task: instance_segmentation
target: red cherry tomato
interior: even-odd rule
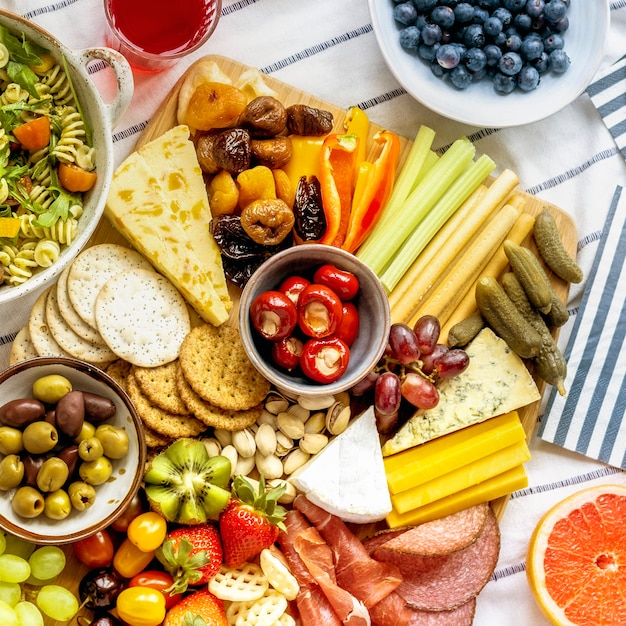
[[[160,591],[164,596],[167,611],[177,604],[184,596],[180,593],[171,593],[167,590],[173,585],[174,581],[173,577],[169,573],[159,570],[146,570],[136,575],[129,580],[128,587],[148,587]]]
[[[287,278],[278,286],[278,291],[285,293],[292,301],[297,306],[300,293],[304,288],[310,284],[309,280],[301,276],[294,275]]]
[[[315,271],[313,278],[314,282],[320,284],[324,284],[333,290],[340,298],[343,301],[351,300],[356,296],[359,290],[359,282],[357,277],[352,273],[338,268],[331,264],[324,264]]]
[[[316,339],[310,339],[304,345],[300,363],[303,373],[315,382],[326,384],[336,381],[344,374],[348,366],[350,356],[349,347],[339,337],[333,336]]]
[[[90,536],[73,543],[72,547],[74,554],[79,561],[91,569],[109,566],[112,562],[115,551],[113,540],[106,529],[97,532]]]
[[[271,354],[273,361],[280,367],[288,371],[294,371],[299,365],[303,347],[303,342],[297,337],[291,336],[284,339],[272,343]]]
[[[343,302],[343,314],[342,321],[335,334],[345,342],[349,347],[353,344],[358,334],[360,326],[360,317],[357,307],[351,302]]]
[[[143,493],[140,489],[130,501],[128,505],[121,515],[111,523],[111,528],[116,531],[126,533],[131,520],[140,514],[148,510],[147,504]]]
[[[294,329],[297,323],[297,312],[296,307],[289,297],[280,291],[269,290],[260,294],[255,298],[250,307],[250,315],[253,326],[265,339],[275,341],[288,337]]]
[[[298,308],[298,323],[300,328],[307,336],[317,338],[331,336],[341,324],[343,313],[341,300],[333,290],[324,285],[314,283],[304,288],[300,294]]]

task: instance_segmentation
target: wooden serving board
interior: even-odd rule
[[[227,58],[219,56],[208,56],[197,61],[181,76],[159,108],[137,142],[137,148],[158,137],[177,124],[176,113],[180,88],[188,73],[200,62],[214,61],[222,71],[234,81],[249,67]],[[271,77],[265,76],[264,83],[277,92],[277,98],[287,106],[291,104],[304,104],[328,110],[333,113],[335,123],[334,132],[342,132],[346,111],[332,104],[321,100],[310,94],[301,91]],[[575,225],[570,217],[558,207],[533,196],[522,192],[517,192],[525,198],[524,210],[533,215],[537,214],[546,206],[553,212],[566,247],[571,254],[576,254],[577,236]],[[74,558],[71,547],[65,547],[69,563],[57,583],[77,592],[78,584],[87,569]],[[127,244],[123,237],[118,233],[107,219],[103,218],[91,239],[89,245],[108,242]],[[528,441],[532,435],[537,419],[541,400],[518,410]],[[569,289],[568,284],[548,271],[558,294],[565,302]],[[233,286],[232,291],[234,305],[227,323],[236,325],[239,289]],[[409,139],[401,138],[400,168],[413,144]],[[492,505],[497,516],[501,518],[508,500],[507,496],[494,501]],[[45,624],[49,626],[63,626],[62,622],[46,619]],[[371,124],[369,140],[381,127]],[[523,243],[536,251],[531,236]],[[543,393],[546,384],[537,378],[538,389]],[[376,151],[369,141],[369,153]]]

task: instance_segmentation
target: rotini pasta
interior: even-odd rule
[[[73,107],[68,106],[63,109],[61,113],[62,121],[62,130],[57,144],[51,154],[60,161],[68,163],[77,163],[78,160],[89,165],[86,169],[91,169],[93,162],[93,150],[85,145],[85,139],[86,133],[83,120],[79,112]]]
[[[7,275],[4,280],[11,285],[18,285],[23,283],[31,277],[33,273],[33,269],[38,266],[35,256],[35,250],[38,242],[28,241],[21,246],[13,258],[11,262],[7,267]]]
[[[44,239],[53,240],[59,244],[68,245],[74,240],[78,227],[78,219],[74,217],[69,217],[65,220],[59,219],[52,227],[44,227],[36,226],[32,223],[36,220],[37,216],[32,214],[26,214],[19,217],[21,221],[20,232],[24,238],[35,239]]]
[[[60,246],[58,242],[54,240],[45,238],[38,241],[34,250],[34,260],[39,267],[50,267],[59,258],[60,252]]]

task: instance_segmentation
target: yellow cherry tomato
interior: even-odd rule
[[[130,523],[127,531],[127,535],[131,542],[138,548],[144,552],[151,552],[155,550],[162,544],[166,537],[167,533],[167,524],[165,519],[156,512],[149,511],[136,516]]]
[[[161,591],[148,587],[139,586],[125,588],[118,596],[116,602],[116,608],[120,618],[126,623],[132,626],[157,626],[161,624],[165,618],[166,612],[165,598]]]
[[[145,552],[136,547],[127,536],[121,544],[115,553],[113,560],[113,567],[123,578],[131,578],[145,569],[155,556],[155,552]]]

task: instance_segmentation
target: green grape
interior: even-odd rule
[[[21,588],[18,583],[0,582],[0,599],[8,604],[13,607],[20,601],[21,595]]]
[[[55,577],[63,571],[66,563],[66,556],[62,549],[56,546],[45,546],[36,549],[32,554],[28,560],[31,570],[32,576],[36,579],[43,580],[49,580]]]
[[[3,626],[19,626],[19,623],[17,615],[14,609],[9,604],[4,601],[0,600],[0,623]]]
[[[28,561],[21,557],[13,554],[5,554],[0,555],[0,582],[19,583],[23,582],[29,578],[31,571]]]
[[[28,601],[23,601],[18,603],[14,609],[19,621],[19,626],[44,626],[44,621],[42,613],[36,605]]]
[[[5,536],[6,546],[5,553],[19,556],[27,560],[37,546],[33,543],[9,534]]]
[[[6,536],[4,532],[0,531],[0,555],[4,553],[7,545]]]
[[[68,590],[58,585],[44,585],[41,589],[36,600],[37,605],[45,615],[55,620],[62,621],[69,621],[75,616],[79,608],[79,604],[77,598]]]

